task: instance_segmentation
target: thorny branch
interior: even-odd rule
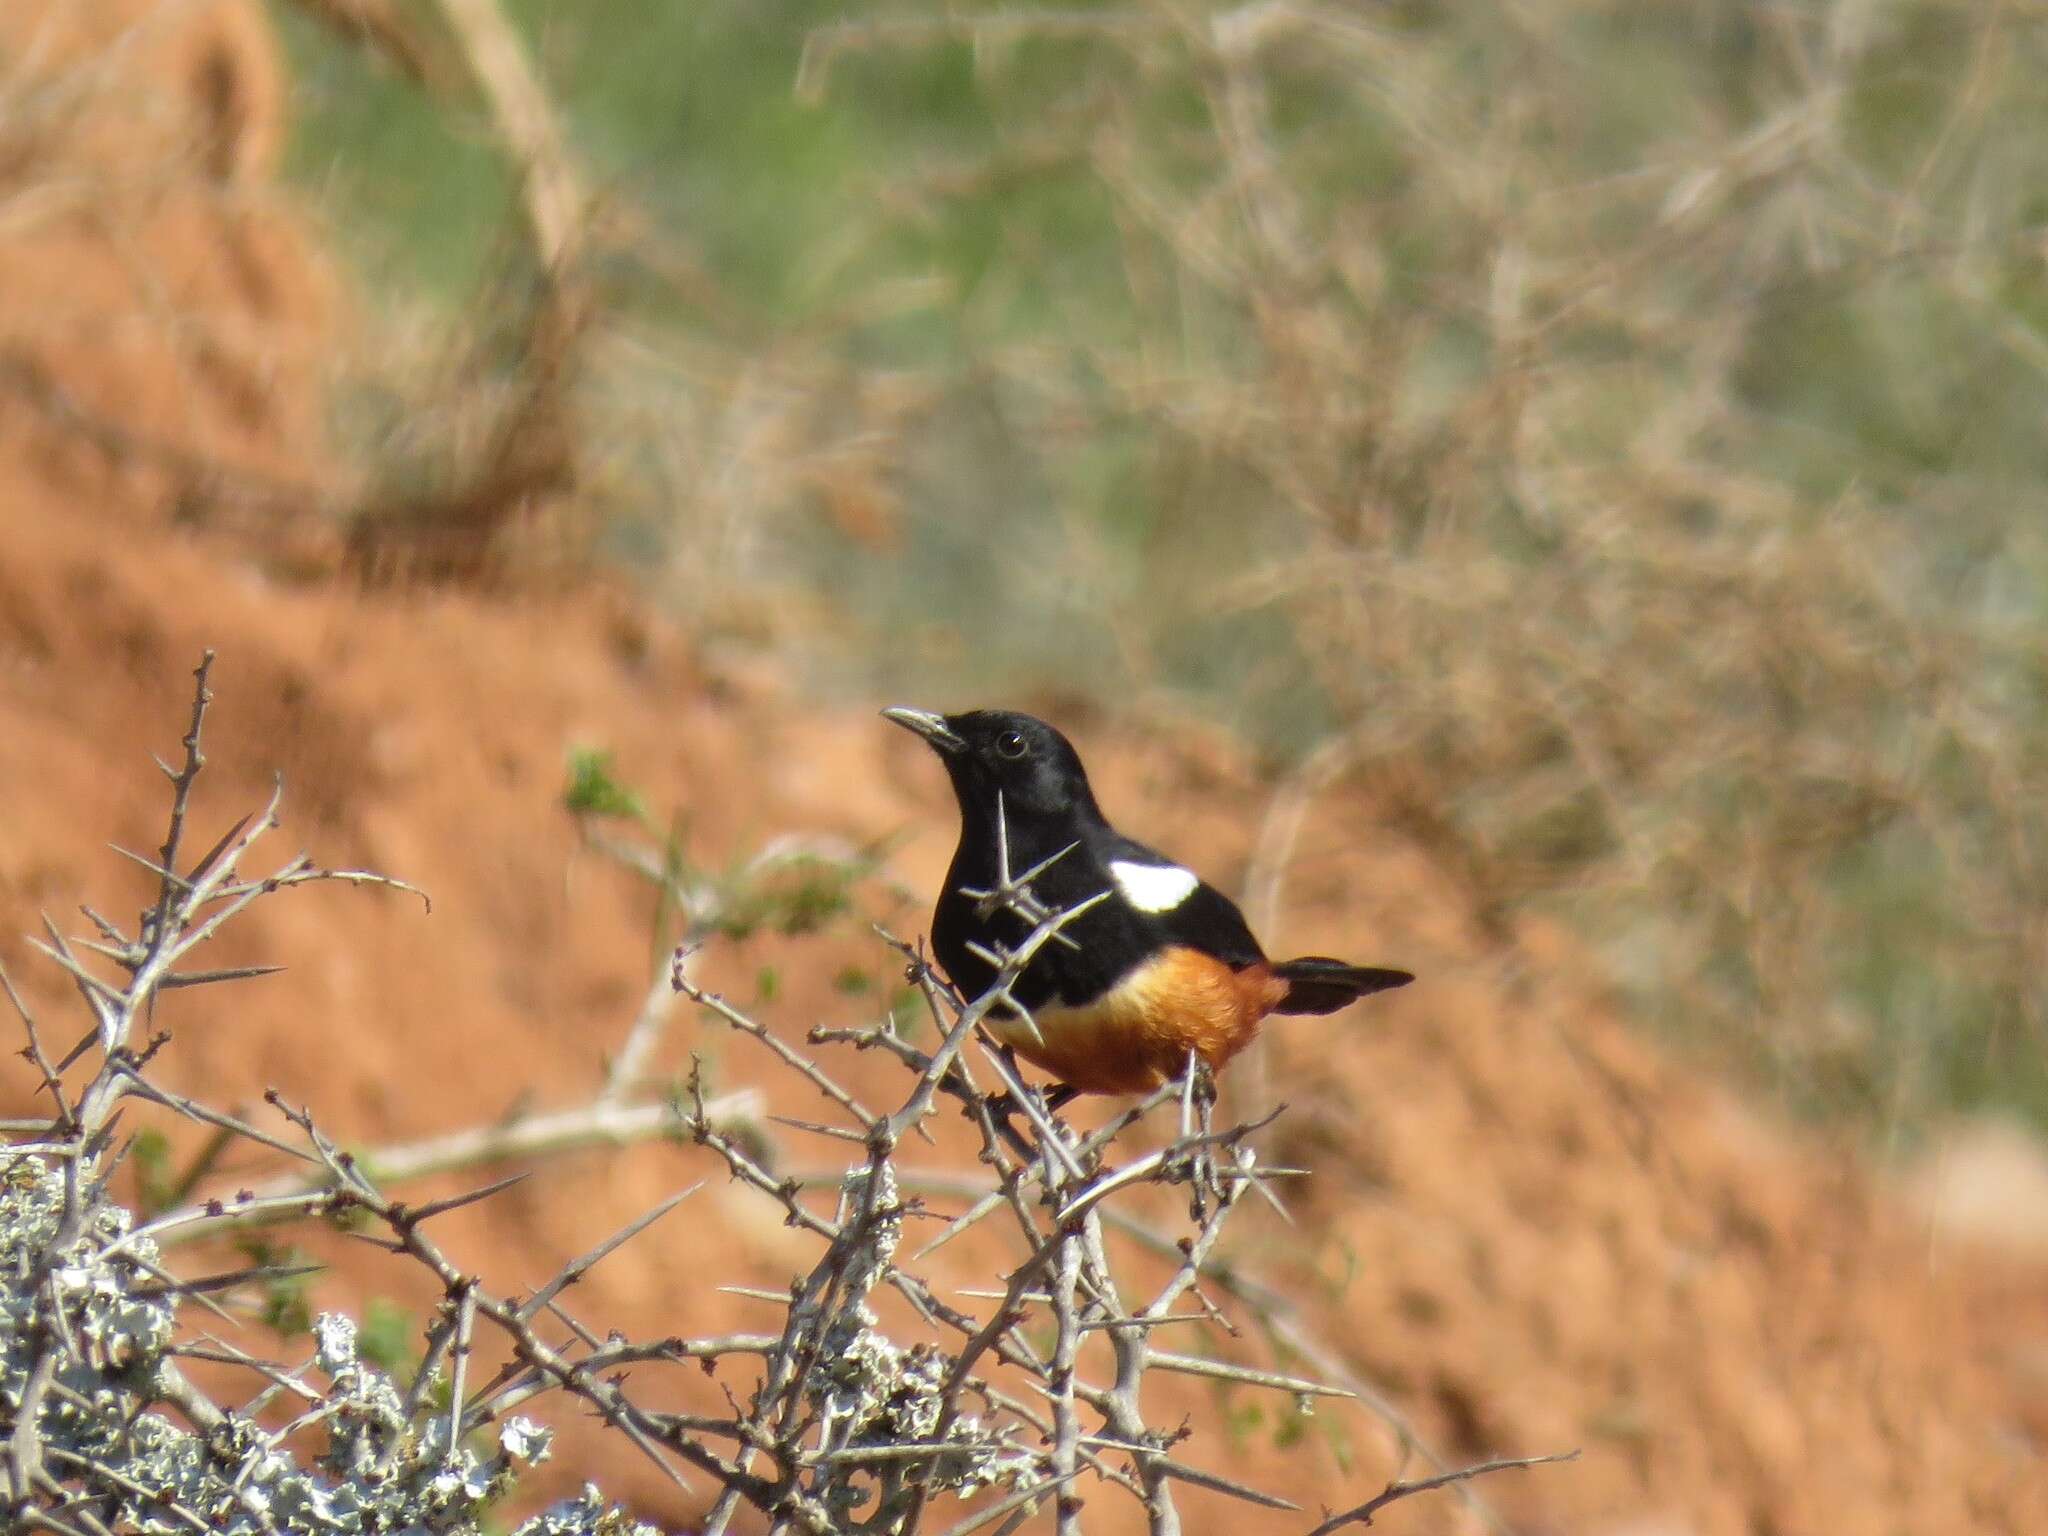
[[[252,903],[302,883],[402,883],[295,858],[267,877],[245,872],[251,850],[276,827],[277,795],[192,861],[185,852],[192,786],[203,768],[210,654],[200,666],[163,844],[151,860],[157,892],[131,932],[88,910],[97,938],[72,941],[51,925],[41,949],[73,982],[94,1027],[70,1062],[54,1062],[10,982],[50,1116],[0,1156],[0,1471],[13,1527],[93,1536],[119,1529],[273,1532],[332,1529],[336,1510],[375,1510],[378,1527],[478,1531],[481,1511],[547,1450],[548,1432],[519,1414],[541,1401],[573,1399],[660,1471],[719,1536],[746,1510],[772,1533],[1014,1532],[1038,1516],[1071,1534],[1098,1497],[1134,1498],[1154,1534],[1180,1531],[1175,1485],[1187,1484],[1270,1510],[1297,1506],[1174,1454],[1187,1431],[1148,1420],[1144,1385],[1154,1369],[1310,1400],[1356,1396],[1345,1385],[1153,1346],[1156,1329],[1234,1328],[1202,1287],[1257,1304],[1254,1289],[1216,1261],[1218,1239],[1246,1189],[1293,1170],[1261,1168],[1248,1141],[1261,1122],[1216,1127],[1206,1081],[1168,1084],[1088,1133],[1068,1126],[981,1024],[1017,1004],[1011,990],[1037,953],[1101,897],[1054,912],[1009,867],[986,897],[1034,925],[1016,949],[990,952],[997,978],[981,998],[958,998],[913,951],[898,943],[938,1037],[927,1052],[894,1027],[816,1028],[802,1047],[696,983],[683,945],[643,1004],[591,1103],[374,1152],[344,1151],[307,1107],[266,1096],[285,1124],[275,1132],[157,1086],[147,1074],[167,1035],[135,1040],[158,992],[262,973],[180,969],[189,953]],[[421,1204],[393,1197],[391,1185],[420,1175],[659,1135],[695,1142],[820,1246],[817,1259],[783,1291],[749,1291],[774,1309],[767,1327],[718,1337],[636,1340],[581,1323],[562,1306],[566,1290],[688,1197],[677,1193],[522,1296],[490,1286],[431,1235],[436,1218],[495,1195],[524,1175]],[[160,1263],[167,1246],[232,1225],[330,1220],[432,1276],[442,1298],[408,1380],[367,1363],[345,1316],[318,1317],[313,1358],[293,1368],[179,1334],[175,1313],[296,1272],[272,1263],[182,1280]],[[782,1121],[856,1153],[824,1179],[793,1178],[764,1163],[756,1093],[707,1094],[697,1072],[665,1100],[636,1097],[674,994],[740,1034],[821,1099],[820,1122]],[[234,1195],[198,1195],[138,1225],[107,1193],[123,1152],[116,1111],[131,1095],[208,1127],[213,1147],[234,1141],[300,1164]],[[964,1116],[992,1182],[917,1255],[901,1251],[906,1221],[925,1214],[896,1161],[906,1137],[927,1138],[942,1101]],[[948,1300],[915,1268],[931,1251],[994,1219],[1016,1255],[991,1288]],[[824,1047],[880,1052],[904,1074],[895,1105],[875,1107],[840,1082]],[[592,1490],[521,1525],[520,1536],[579,1536],[633,1529]],[[1550,1458],[1496,1461],[1389,1486],[1316,1530],[1364,1523],[1394,1499]],[[723,1411],[679,1410],[668,1371],[707,1372],[730,1361],[751,1375],[722,1386]],[[246,1402],[221,1403],[179,1373],[180,1357],[246,1368],[256,1385]],[[1165,1234],[1120,1208],[1141,1189],[1183,1192],[1188,1224]],[[917,1337],[904,1343],[882,1323],[883,1292],[906,1307]],[[327,1436],[318,1465],[301,1469],[287,1447]],[[1145,1150],[1129,1142],[1178,1109]],[[837,1197],[829,1211],[805,1196],[824,1183]],[[935,1495],[961,1507],[935,1525]],[[1136,1234],[1142,1262],[1117,1253]]]
[[[1575,1451],[1525,1458],[1500,1458],[1418,1479],[1390,1481],[1379,1494],[1350,1509],[1331,1515],[1308,1536],[1326,1536],[1348,1525],[1371,1526],[1375,1514],[1387,1506],[1402,1499],[1492,1473],[1576,1460],[1580,1452]]]

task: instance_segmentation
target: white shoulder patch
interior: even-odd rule
[[[1155,865],[1118,860],[1110,861],[1108,867],[1125,899],[1137,910],[1148,913],[1163,913],[1180,905],[1200,884],[1199,878],[1191,871],[1175,865]]]

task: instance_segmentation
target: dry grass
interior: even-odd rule
[[[1118,615],[1111,688],[1213,686],[1238,718],[1327,737],[1312,771],[1367,780],[1503,921],[1529,902],[1560,902],[1602,942],[1642,1003],[1812,1105],[1887,1118],[2001,1098],[2048,1110],[2041,1060],[2043,710],[2041,485],[2048,335],[2041,328],[2044,18],[2003,9],[1748,6],[1729,13],[1523,6],[1482,14],[1417,6],[1364,19],[1345,8],[1271,2],[1219,12],[1163,5],[1107,14],[1056,42],[1017,9],[936,30],[969,37],[1010,167],[1082,165],[1113,220],[1126,323],[983,352],[1038,464],[1120,455],[1128,475],[1081,507],[1082,609]],[[932,36],[873,26],[815,43],[812,76],[850,50],[938,46]],[[904,194],[922,218],[944,219],[959,170]],[[1145,503],[1139,538],[1106,551],[1121,500]],[[1264,645],[1257,666],[1186,653]],[[1024,248],[1013,254],[1056,274],[1073,254]]]

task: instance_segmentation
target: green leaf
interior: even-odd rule
[[[890,1023],[895,1033],[906,1038],[915,1038],[929,1016],[923,994],[910,986],[901,986],[896,991],[890,1003]]]
[[[414,1360],[412,1342],[417,1330],[412,1315],[394,1302],[382,1297],[371,1297],[367,1302],[358,1332],[358,1350],[363,1358],[394,1374]]]
[[[151,1127],[141,1130],[135,1137],[130,1154],[138,1178],[138,1203],[146,1214],[160,1212],[170,1203],[174,1184],[170,1164],[171,1145],[168,1138],[161,1130]]]
[[[645,804],[637,793],[620,782],[614,775],[612,754],[608,751],[590,748],[571,748],[568,759],[569,778],[563,797],[565,806],[572,814],[625,819],[641,822],[646,820]]]
[[[266,1280],[259,1315],[262,1322],[287,1340],[311,1332],[310,1274],[297,1274]],[[294,1248],[272,1242],[258,1234],[250,1234],[237,1239],[236,1248],[252,1265],[287,1268],[303,1262],[303,1256]]]

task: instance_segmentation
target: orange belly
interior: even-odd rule
[[[1287,995],[1287,984],[1260,964],[1236,972],[1221,961],[1191,949],[1175,947],[1132,972],[1101,998],[1081,1007],[1050,1006],[1037,1009],[1030,1023],[1019,1017],[988,1019],[989,1030],[1018,1054],[1083,1092],[1138,1093],[1181,1075],[1192,1050],[1215,1072],[1253,1040],[1263,1018]]]

